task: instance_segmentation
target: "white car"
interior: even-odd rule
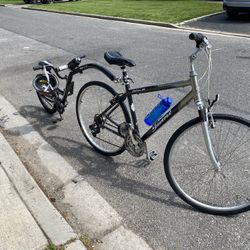
[[[223,9],[226,10],[227,15],[230,17],[235,17],[237,16],[239,12],[249,12],[250,14],[250,0],[223,0]]]

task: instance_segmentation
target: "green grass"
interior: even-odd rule
[[[94,250],[94,246],[93,246],[91,238],[87,235],[83,235],[78,239],[80,239],[87,249],[88,250]]]
[[[119,17],[124,17],[137,19],[148,20],[172,23],[176,23],[204,15],[217,12],[222,11],[222,4],[217,2],[210,2],[203,0],[132,0],[88,0],[84,1],[59,3],[50,5],[46,5],[32,6],[36,8],[52,10],[67,11],[74,12],[95,14]]]
[[[25,3],[21,0],[0,0],[0,4],[23,4]]]
[[[65,249],[64,246],[59,246],[59,247],[55,245],[50,241],[49,242],[48,246],[43,250],[64,250]]]

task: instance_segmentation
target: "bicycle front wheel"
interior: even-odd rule
[[[125,150],[125,138],[120,133],[120,125],[126,123],[124,122],[130,123],[130,120],[127,109],[124,103],[118,103],[110,110],[105,113],[100,117],[99,115],[104,112],[106,108],[107,108],[111,105],[110,101],[118,94],[113,88],[106,84],[101,82],[94,81],[86,83],[80,90],[77,97],[76,110],[78,122],[83,133],[88,142],[92,145],[95,150],[104,155],[111,156],[117,155],[121,153]]]
[[[171,186],[178,196],[195,208],[201,211],[212,214],[227,215],[234,214],[246,211],[250,209],[250,122],[239,117],[223,114],[219,115],[213,115],[215,123],[215,128],[209,128],[209,131],[215,155],[220,164],[220,170],[216,171],[209,157],[205,143],[200,118],[196,118],[182,125],[173,135],[170,139],[165,150],[164,161],[164,167],[167,178]]]

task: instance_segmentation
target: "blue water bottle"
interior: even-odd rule
[[[153,125],[170,107],[173,102],[172,98],[168,97],[164,98],[160,95],[157,96],[161,99],[161,100],[149,114],[145,117],[144,122],[149,126]]]

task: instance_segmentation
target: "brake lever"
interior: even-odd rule
[[[219,99],[220,95],[218,94],[216,94],[215,99],[211,102],[210,98],[209,100],[208,98],[208,115],[210,119],[209,118],[209,123],[211,128],[215,128],[215,123],[213,118],[212,109],[215,103],[219,101]]]
[[[206,48],[211,49],[212,47],[212,46],[209,42],[206,36],[203,40],[203,44],[204,43]]]
[[[215,99],[211,102],[210,98],[209,100],[208,98],[208,106],[209,104],[208,108],[209,110],[213,107],[215,103],[219,101],[220,95],[218,94],[216,94]]]

